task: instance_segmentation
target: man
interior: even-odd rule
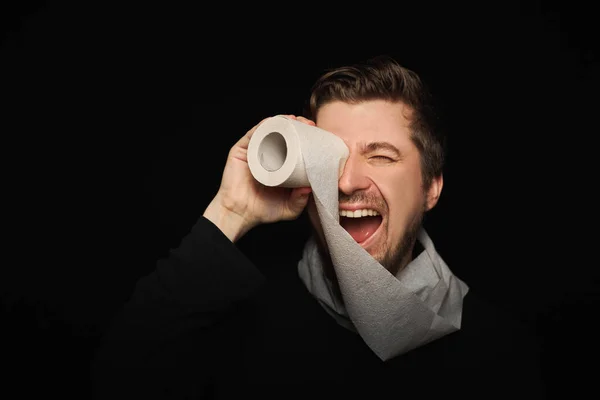
[[[422,224],[423,215],[437,204],[443,188],[444,140],[431,123],[427,96],[419,77],[390,58],[379,58],[327,72],[315,83],[310,101],[310,119],[288,114],[287,118],[324,129],[341,138],[350,151],[339,179],[339,224],[349,235],[327,232],[312,188],[265,187],[255,180],[248,167],[247,150],[252,136],[263,120],[231,147],[219,189],[200,219],[169,257],[158,261],[155,272],[139,280],[136,289],[105,338],[94,363],[95,398],[226,398],[276,395],[283,398],[292,395],[356,397],[380,395],[473,398],[542,398],[543,394],[535,344],[526,329],[482,300],[450,271],[436,251]],[[257,225],[297,219],[306,209],[314,231],[301,260],[282,261],[278,274],[264,273],[241,253],[235,243]],[[337,244],[340,236],[346,236],[366,259],[344,261],[346,248]]]

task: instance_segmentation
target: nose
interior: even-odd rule
[[[350,195],[357,191],[367,189],[370,184],[370,181],[364,171],[364,162],[361,161],[359,157],[350,154],[344,167],[343,172],[338,182],[338,186],[340,191],[347,195]]]

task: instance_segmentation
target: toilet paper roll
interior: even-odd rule
[[[340,138],[329,132],[314,126],[309,125],[284,116],[279,115],[270,118],[262,122],[253,134],[248,147],[248,166],[255,179],[266,186],[292,187],[311,187],[307,174],[304,158],[303,149],[319,148],[326,151],[330,160],[334,157],[339,179],[349,152],[348,148]],[[310,143],[310,147],[304,145]]]

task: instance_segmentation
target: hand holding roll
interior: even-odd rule
[[[248,164],[248,149],[252,136],[262,124],[272,118],[266,118],[246,133],[229,151],[219,190],[205,211],[203,215],[214,223],[233,243],[255,226],[265,223],[271,223],[283,220],[290,220],[298,218],[306,205],[311,191],[310,187],[274,187],[264,185],[255,179],[251,173]],[[285,117],[310,125],[315,126],[314,122],[304,118],[291,115]]]

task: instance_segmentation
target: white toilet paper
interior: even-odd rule
[[[425,231],[421,231],[419,239],[426,250],[395,277],[357,243],[339,223],[338,181],[350,151],[341,139],[330,132],[281,116],[277,116],[265,120],[254,133],[250,141],[248,151],[248,165],[255,179],[267,186],[302,187],[311,187],[313,195],[339,283],[343,304],[339,311],[345,313],[368,346],[383,360],[405,352],[459,329],[461,321],[462,300],[468,289],[464,283],[455,277],[437,253]],[[310,289],[320,285],[308,280],[323,276],[316,271],[307,272],[307,268],[314,268],[314,264],[305,268],[300,262],[301,277],[315,297],[328,296],[330,291],[324,294]],[[307,278],[311,273],[314,278]]]
[[[256,179],[265,186],[296,187],[311,187],[303,158],[313,156],[310,154],[303,154],[303,151],[308,151],[314,154],[316,147],[328,154],[331,160],[335,159],[339,177],[349,153],[347,146],[341,139],[329,132],[283,116],[276,116],[263,121],[253,134],[248,149],[248,164],[251,172]]]

